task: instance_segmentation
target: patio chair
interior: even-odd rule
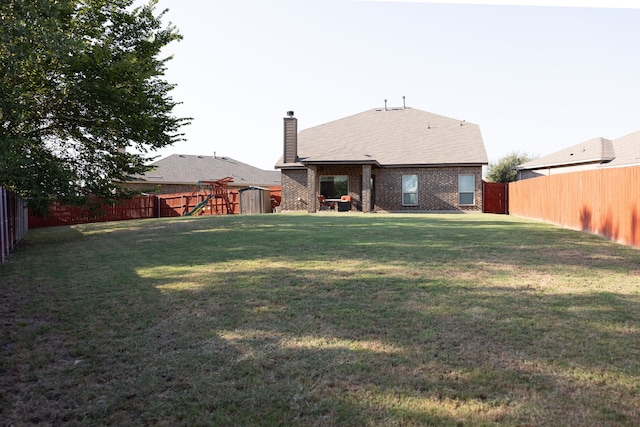
[[[320,204],[320,210],[331,210],[334,208],[333,203],[326,201],[326,199],[323,195],[319,195],[318,198],[318,200]]]

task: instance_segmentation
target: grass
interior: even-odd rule
[[[0,269],[0,420],[7,425],[37,424],[60,425],[519,425],[631,426],[640,424],[640,252],[593,236],[505,216],[481,215],[315,215],[205,216],[201,217],[117,222],[31,230],[21,248]]]

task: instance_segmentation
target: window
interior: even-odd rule
[[[402,206],[418,206],[418,175],[402,175]]]
[[[344,195],[349,195],[348,180],[348,176],[320,176],[320,194],[328,199],[340,199]]]
[[[458,181],[459,203],[461,205],[475,205],[475,175],[458,175]]]

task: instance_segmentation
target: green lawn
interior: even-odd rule
[[[594,236],[506,216],[481,215],[281,214],[277,215],[200,217],[117,222],[31,230],[25,243],[0,268],[0,424],[98,425],[517,425],[630,426],[640,424],[640,252]]]

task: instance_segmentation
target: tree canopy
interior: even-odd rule
[[[4,0],[0,7],[0,185],[14,191],[29,201],[31,207],[42,209],[54,201],[81,204],[91,195],[112,199],[122,196],[127,190],[113,184],[149,170],[147,154],[184,138],[179,129],[191,119],[174,117],[172,110],[177,104],[168,94],[175,87],[163,79],[169,57],[160,58],[161,49],[182,37],[172,25],[164,26],[161,20],[166,10],[156,14],[156,0],[139,7],[133,7],[134,0]]]
[[[491,182],[500,182],[504,183],[516,181],[517,177],[516,167],[533,159],[533,156],[526,153],[522,153],[515,151],[517,152],[511,152],[495,162],[490,162],[487,171],[487,180]]]

